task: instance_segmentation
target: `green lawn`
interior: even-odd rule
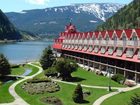
[[[79,69],[77,71],[72,73],[72,76],[78,78],[77,84],[78,83],[89,85],[105,86],[108,86],[109,78],[102,76],[97,75],[93,72],[90,72],[85,70],[81,68],[77,68]],[[111,80],[111,86],[118,87],[123,87],[123,85],[119,84],[116,82]]]
[[[20,87],[21,85],[20,83],[17,87],[16,85],[16,92],[26,101],[30,104],[33,105],[47,105],[43,103],[40,100],[41,97],[48,96],[55,96],[59,98],[60,98],[64,105],[79,105],[81,104],[75,104],[72,99],[72,95],[74,90],[76,86],[72,85],[62,84],[64,83],[58,83],[60,86],[61,87],[60,91],[59,91],[55,93],[48,93],[35,95],[31,95],[26,92]],[[93,105],[91,104],[98,98],[103,95],[109,93],[106,90],[100,89],[82,88],[88,90],[91,92],[91,95],[85,98],[87,99],[84,100],[89,101],[89,103],[85,103],[81,105]]]
[[[136,93],[140,94],[140,88],[127,92],[123,93],[113,96],[110,98],[104,101],[101,105],[128,105],[129,101],[130,103],[130,98]]]
[[[22,66],[21,66],[17,68],[12,68],[11,73],[11,75],[20,75],[24,74],[25,70],[26,69]]]
[[[11,83],[6,83],[1,86],[0,87],[0,103],[7,103],[15,101],[14,100],[14,99],[10,94],[8,90],[8,89],[13,82],[9,82]]]
[[[38,68],[28,64],[27,65],[26,64],[24,68],[31,69],[33,71],[27,76],[30,76],[38,72]]]
[[[22,66],[18,67],[20,68],[12,68],[11,73],[13,75],[20,75],[24,74],[25,70],[27,69],[31,69],[32,71],[29,75],[29,76],[34,74],[38,72],[38,68],[35,67],[28,64],[27,63],[24,67]]]

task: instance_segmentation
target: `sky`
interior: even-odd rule
[[[50,7],[63,6],[71,4],[80,3],[116,3],[127,4],[131,2],[133,0],[0,0],[0,9],[4,12],[19,12],[23,10],[37,9],[41,9]]]

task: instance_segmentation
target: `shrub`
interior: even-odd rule
[[[2,81],[0,81],[0,87],[2,85]]]
[[[83,102],[83,93],[82,88],[80,84],[79,83],[75,89],[74,94],[73,92],[73,97],[72,98],[74,102],[79,103]]]
[[[46,82],[50,82],[51,80],[49,78],[45,77],[36,77],[38,78],[35,77],[32,79],[27,80],[27,83],[33,83]]]
[[[131,96],[131,101],[129,105],[140,105],[140,95],[136,94],[132,97]]]
[[[44,72],[46,76],[57,76],[58,72],[56,71],[55,67],[51,67],[46,70],[44,71],[46,72]]]
[[[117,74],[113,75],[111,79],[119,83],[121,83],[123,81],[124,82],[125,81],[125,77],[121,74]]]

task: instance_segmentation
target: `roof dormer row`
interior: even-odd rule
[[[105,39],[108,38],[112,39],[116,38],[121,39],[124,37],[125,37],[130,40],[133,38],[134,35],[137,39],[140,39],[140,29],[127,29],[125,30],[114,30],[102,31],[88,32],[78,32],[72,33],[62,32],[60,33],[60,37],[64,37],[66,39],[81,39],[81,38],[83,39],[88,38],[86,39],[91,38],[95,38],[99,39],[101,38]]]

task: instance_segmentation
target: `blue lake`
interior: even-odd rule
[[[6,56],[10,63],[14,64],[19,63],[17,64],[23,63],[27,61],[34,61],[39,60],[40,56],[41,56],[42,52],[48,45],[52,45],[54,43],[51,41],[31,41],[27,42],[21,42],[6,44],[0,44],[0,53],[2,53]]]

